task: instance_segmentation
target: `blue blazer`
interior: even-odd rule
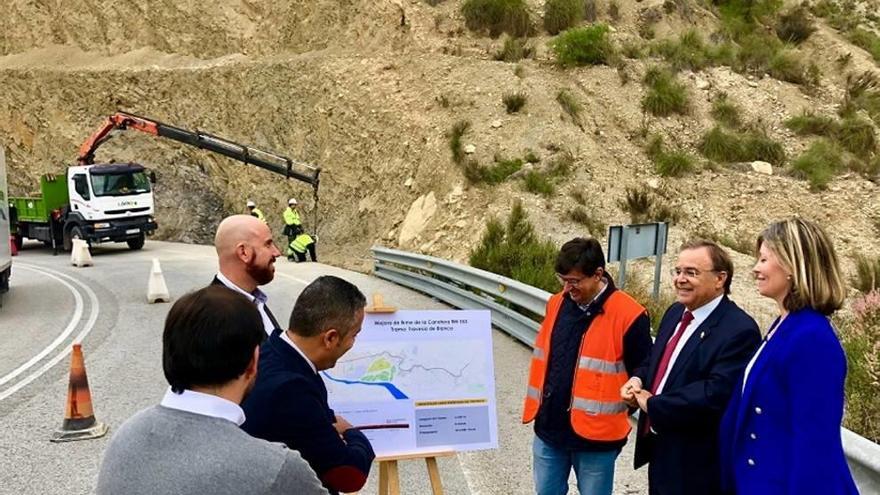
[[[858,493],[844,456],[840,430],[843,408],[846,361],[844,352],[827,318],[813,309],[802,309],[787,316],[767,343],[750,371],[744,392],[741,380],[725,412],[720,429],[722,483],[725,491],[748,495],[833,495]]]
[[[358,429],[349,429],[340,437],[334,426],[335,416],[327,401],[327,390],[321,377],[313,371],[306,359],[281,338],[281,332],[276,330],[261,347],[258,372],[255,386],[242,405],[247,418],[242,427],[250,435],[270,441],[283,443],[292,449],[298,450],[330,492],[357,492],[365,484],[375,454],[367,438]]]

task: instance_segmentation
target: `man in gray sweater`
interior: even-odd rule
[[[159,405],[141,411],[124,423],[112,438],[104,454],[97,486],[98,495],[120,494],[133,495],[173,494],[177,495],[290,494],[307,495],[327,493],[313,471],[299,453],[284,446],[251,437],[238,427],[246,419],[239,405],[253,386],[256,377],[260,343],[265,336],[260,315],[254,305],[242,295],[218,286],[211,286],[182,297],[173,305],[166,319],[163,337],[163,369],[170,387]]]

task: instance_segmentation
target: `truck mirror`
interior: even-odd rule
[[[156,176],[155,171],[152,171],[152,169],[149,173],[149,179],[152,184],[155,184],[156,182]]]

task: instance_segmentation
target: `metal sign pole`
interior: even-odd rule
[[[619,286],[622,290],[625,287],[626,279],[626,264],[628,249],[627,251],[628,241],[629,227],[624,225],[621,229],[621,235],[619,255],[620,263],[620,267],[618,279]]]
[[[659,298],[660,282],[662,271],[662,260],[665,249],[667,238],[667,223],[663,222],[658,225],[658,229],[656,253],[655,268],[653,293],[653,297],[656,301]]]

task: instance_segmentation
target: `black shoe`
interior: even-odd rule
[[[295,257],[293,256],[288,256],[287,259],[289,262],[293,262],[296,261]]]

